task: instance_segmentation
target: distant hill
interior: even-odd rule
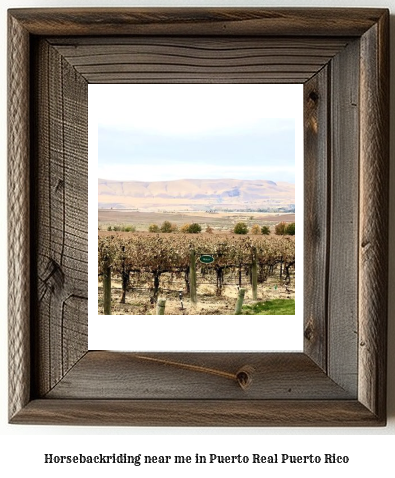
[[[293,209],[295,201],[295,185],[291,183],[266,180],[209,179],[188,179],[169,181],[144,182],[140,181],[118,181],[98,179],[98,198],[99,208],[136,209],[143,211],[186,210],[196,211],[201,210],[255,210],[259,209],[266,210]]]

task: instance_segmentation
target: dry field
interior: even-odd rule
[[[197,290],[197,298],[198,302],[196,306],[192,305],[188,296],[183,297],[183,306],[182,310],[178,292],[177,283],[166,285],[174,291],[165,290],[161,292],[160,297],[166,299],[166,315],[233,315],[238,293],[237,285],[228,285],[224,286],[220,297],[216,296],[216,289],[215,285],[207,284],[198,285]],[[150,303],[149,291],[133,290],[127,293],[125,305],[120,303],[122,293],[120,281],[114,279],[112,289],[112,315],[155,315],[155,309],[154,305]],[[295,294],[294,277],[292,276],[291,284],[287,286],[276,277],[269,277],[267,281],[264,285],[258,285],[258,301],[263,301],[275,299],[295,299]],[[99,283],[99,303],[98,314],[103,314],[103,292],[102,285]],[[249,285],[246,285],[246,292],[244,302],[246,305],[254,303]],[[183,285],[180,283],[178,286],[182,289]]]
[[[242,212],[223,212],[209,213],[204,211],[200,212],[142,212],[129,210],[103,209],[99,209],[98,214],[99,226],[99,230],[106,230],[108,226],[121,225],[131,225],[135,226],[137,231],[147,231],[150,224],[156,224],[160,226],[164,221],[168,221],[177,225],[179,228],[186,223],[196,223],[200,224],[203,230],[208,226],[212,227],[215,232],[224,232],[232,230],[235,224],[239,222],[245,222],[249,228],[254,224],[265,225],[272,227],[280,222],[295,222],[295,214],[289,213],[282,214],[276,213]]]

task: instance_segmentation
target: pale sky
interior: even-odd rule
[[[302,117],[302,85],[214,84],[136,84],[132,85],[89,85],[89,113],[90,133],[96,129],[98,136],[98,177],[104,179],[150,181],[198,178],[266,179],[276,181],[295,181],[295,133],[297,123]]]

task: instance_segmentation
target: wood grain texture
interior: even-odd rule
[[[231,36],[327,36],[332,37],[349,35],[360,36],[368,29],[373,26],[383,13],[385,9],[315,8],[204,8],[83,8],[11,9],[11,14],[34,35],[159,35],[178,36],[191,35],[204,36],[208,35]]]
[[[115,40],[110,38],[105,42],[103,38],[88,37],[69,39],[65,45],[64,39],[50,39],[52,46],[90,83],[112,83],[193,82],[227,83],[236,82],[259,82],[304,83],[346,46],[350,39],[340,38],[329,43],[322,38],[309,42],[284,38],[207,38],[192,37],[180,38],[156,37],[120,37]]]
[[[388,229],[389,171],[389,14],[382,16],[379,22],[361,38],[361,110],[370,113],[362,116],[361,121],[360,148],[361,152],[360,159],[361,196],[360,207],[359,270],[359,400],[370,410],[381,418],[386,414],[386,326],[388,291]]]
[[[41,396],[54,386],[87,350],[87,226],[88,222],[87,207],[88,196],[87,191],[88,156],[87,139],[87,82],[43,39],[36,44],[36,63],[37,91],[33,134],[37,144],[35,153],[36,169],[36,187],[34,193],[34,202],[38,219],[35,226],[35,248],[37,272],[36,308],[36,345],[34,357],[36,374],[35,385],[35,394]]]
[[[29,60],[29,36],[27,31],[10,16],[8,25],[9,31],[8,53],[9,57],[8,70],[8,133],[9,137],[8,148],[8,236],[9,240],[8,273],[8,301],[9,313],[8,320],[9,342],[8,350],[9,362],[9,414],[10,418],[20,410],[29,402],[30,396],[30,302],[29,285],[30,263],[30,215],[29,120],[29,76],[27,67]]]
[[[331,192],[329,200],[330,214],[330,235],[328,252],[329,256],[328,287],[328,313],[327,322],[329,336],[328,343],[328,372],[335,382],[357,395],[357,366],[358,319],[358,232],[359,210],[359,176],[358,172],[359,154],[359,41],[352,42],[333,59],[331,69],[331,164]]]
[[[316,365],[306,355],[299,353],[231,353],[125,353],[89,351],[63,379],[60,383],[47,394],[45,398],[112,399],[241,399],[317,399],[321,398],[350,399],[354,397],[336,384]],[[250,386],[246,388],[241,387],[237,379],[237,373],[242,370],[250,370]]]
[[[304,350],[323,370],[327,371],[327,351],[328,265],[329,229],[328,224],[330,210],[329,206],[330,196],[329,180],[330,168],[330,137],[329,130],[330,94],[329,88],[330,82],[330,65],[322,69],[304,85]]]
[[[10,12],[9,79],[10,289],[10,422],[20,423],[116,425],[299,426],[307,425],[376,426],[385,424],[385,398],[388,201],[388,11],[380,9],[305,10],[275,9],[104,9],[24,9]],[[323,301],[306,307],[305,354],[242,355],[150,355],[87,352],[87,142],[87,85],[88,81],[150,82],[247,82],[306,81],[305,94],[320,92],[305,107],[308,201],[306,205],[309,243],[306,248],[317,263],[307,267],[314,277],[306,281],[306,300]],[[26,283],[26,270],[31,269],[30,283]],[[134,67],[126,66],[136,56]],[[273,56],[282,56],[278,65]]]
[[[220,427],[238,426],[251,427],[274,426],[299,427],[316,426],[337,427],[384,426],[384,422],[380,421],[356,400],[251,400],[129,400],[47,400],[33,400],[13,419],[12,423],[32,424],[104,426],[188,426]]]

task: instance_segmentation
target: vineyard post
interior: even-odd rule
[[[257,252],[255,247],[254,246],[252,253],[252,296],[253,300],[257,301]]]
[[[106,263],[103,268],[103,299],[104,311],[104,315],[111,315],[111,266],[110,266]]]
[[[158,299],[157,306],[157,315],[164,315],[165,313],[165,311],[166,299]]]
[[[195,250],[191,250],[190,255],[190,296],[192,304],[196,304],[197,302],[196,285],[196,261]]]
[[[121,298],[120,303],[125,304],[126,302],[126,294],[129,283],[130,277],[130,272],[126,269],[125,264],[126,260],[125,253],[125,247],[124,245],[121,247],[122,253],[121,257],[122,261],[122,269],[121,273],[122,283],[122,294]]]
[[[245,290],[244,288],[240,288],[238,294],[238,298],[236,304],[235,311],[235,315],[240,315],[241,313],[243,302],[244,300]]]
[[[153,298],[153,302],[157,301],[158,294],[159,294],[160,276],[161,275],[160,271],[156,270],[155,269],[154,276],[154,287]]]

